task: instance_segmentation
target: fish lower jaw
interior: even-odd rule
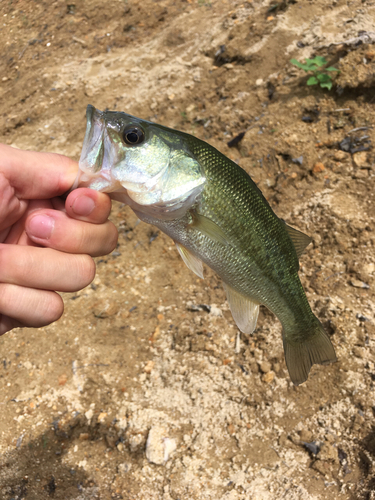
[[[99,176],[97,173],[85,172],[84,170],[80,170],[74,183],[72,189],[79,187],[87,187],[101,192],[110,193],[119,189],[123,189],[120,183],[112,178],[109,171],[107,176],[105,172],[101,172]]]

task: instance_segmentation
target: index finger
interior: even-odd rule
[[[0,143],[0,173],[3,173],[10,184],[15,190],[16,196],[20,199],[46,199],[61,195],[70,189],[77,174],[78,168],[78,163],[71,159],[62,155],[44,152],[26,151],[20,150]]]

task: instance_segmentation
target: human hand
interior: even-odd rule
[[[95,265],[92,257],[109,253],[115,248],[117,241],[117,229],[108,219],[112,203],[107,195],[87,188],[76,189],[68,195],[65,202],[59,197],[72,187],[78,168],[77,162],[58,154],[23,151],[0,144],[0,335],[18,326],[40,327],[56,321],[63,312],[63,301],[57,292],[73,292],[85,287],[94,279]]]

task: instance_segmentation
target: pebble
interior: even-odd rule
[[[331,443],[325,442],[322,446],[317,456],[319,460],[326,461],[336,461],[338,460],[338,456],[337,449],[330,444]]]
[[[344,161],[349,156],[348,153],[344,152],[345,151],[337,150],[334,155],[334,159],[337,161]]]
[[[176,441],[167,437],[167,432],[165,428],[161,426],[153,426],[150,430],[148,436],[146,446],[146,457],[149,462],[158,465],[163,465],[170,458],[170,454],[176,450]]]
[[[129,472],[131,468],[131,464],[129,463],[122,463],[118,465],[118,472],[121,474],[127,473]]]
[[[361,152],[355,153],[353,155],[353,159],[354,165],[358,168],[362,168],[368,165],[368,158],[366,150]]]
[[[267,361],[262,361],[259,366],[261,371],[265,374],[271,371],[271,363],[270,363]]]
[[[314,164],[313,170],[312,170],[314,174],[320,173],[324,171],[325,169],[325,168],[323,164],[324,163],[318,162]]]
[[[65,374],[63,374],[58,377],[58,384],[61,386],[65,385],[68,379],[68,376]]]
[[[275,377],[275,373],[272,371],[267,372],[269,373],[264,374],[262,378],[263,382],[267,383],[271,383],[274,379]]]
[[[369,285],[365,283],[364,282],[357,279],[351,279],[350,284],[355,287],[358,288],[369,289]]]
[[[117,303],[113,302],[108,302],[105,304],[101,303],[103,302],[99,302],[94,305],[93,309],[93,313],[95,317],[103,319],[115,315],[119,310],[119,306]]]
[[[210,315],[217,317],[218,317],[222,316],[222,310],[214,304],[211,305]]]
[[[98,422],[100,422],[104,421],[107,416],[107,413],[105,412],[101,412],[98,416]]]
[[[150,374],[154,366],[154,361],[150,360],[149,360],[145,366],[144,368],[144,372],[148,374]]]

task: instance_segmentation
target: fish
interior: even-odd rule
[[[256,327],[260,305],[264,305],[275,314],[282,324],[282,336],[286,365],[292,381],[296,386],[306,381],[313,364],[327,364],[337,361],[333,345],[318,318],[313,314],[299,277],[299,258],[311,240],[307,235],[289,226],[276,215],[258,187],[244,170],[212,146],[195,136],[117,111],[101,111],[88,104],[86,114],[87,124],[79,165],[79,172],[73,188],[88,187],[108,194],[113,199],[128,204],[140,220],[155,226],[172,238],[182,259],[191,271],[203,279],[203,263],[215,271],[222,280],[233,319],[242,333],[251,334]]]

